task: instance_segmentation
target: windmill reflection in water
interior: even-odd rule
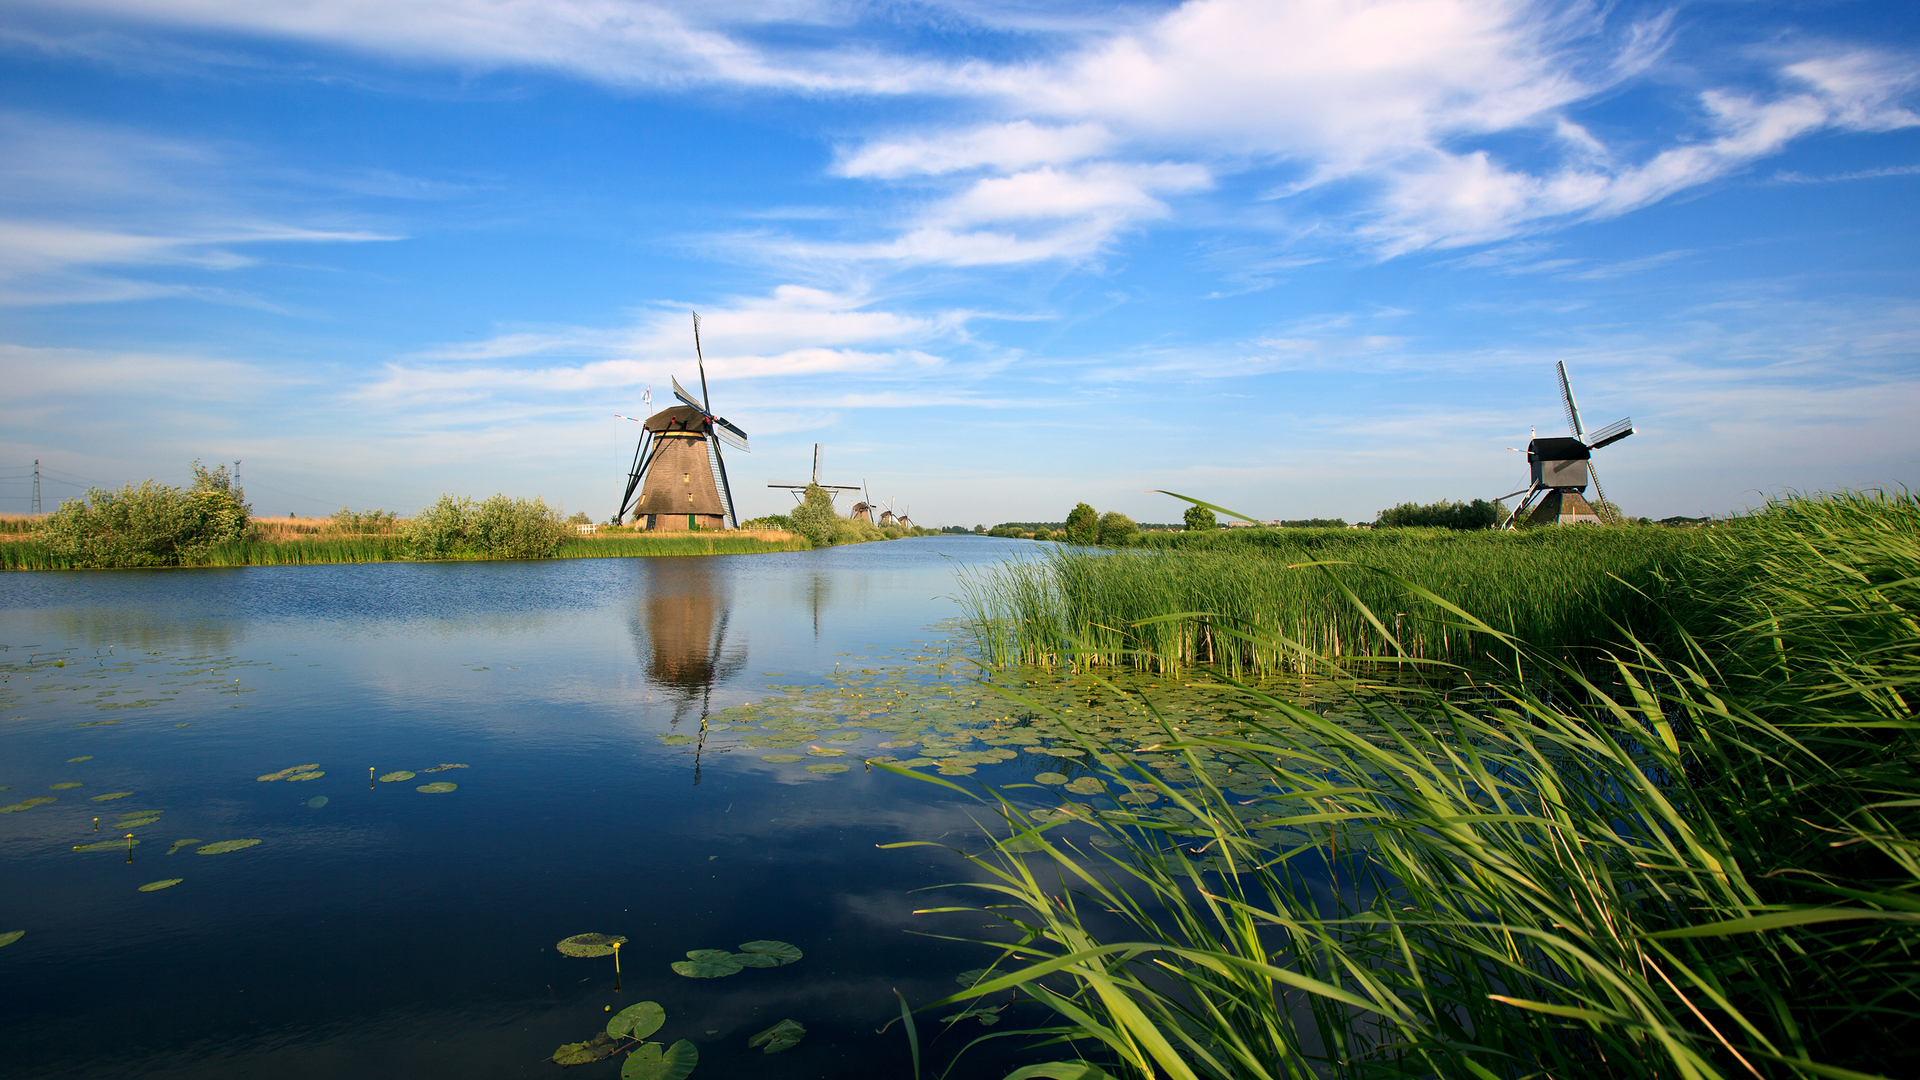
[[[660,691],[673,710],[670,725],[674,728],[697,712],[700,730],[695,750],[694,784],[698,783],[713,689],[735,676],[745,665],[749,656],[743,643],[727,641],[732,608],[723,576],[712,559],[700,557],[670,558],[634,559],[638,569],[649,577],[644,596],[630,616],[630,633],[647,682]]]

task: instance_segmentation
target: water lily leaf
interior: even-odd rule
[[[858,731],[842,731],[825,736],[823,741],[857,741],[863,737],[863,733]]]
[[[429,773],[449,770],[452,769],[462,769],[469,768],[467,764],[453,763],[442,764],[435,767],[422,770],[422,772]]]
[[[840,763],[821,763],[806,766],[807,771],[818,774],[837,774],[849,771],[850,766]]]
[[[730,954],[732,959],[744,968],[772,968],[780,966],[780,961],[771,956],[757,953],[743,952],[741,953]]]
[[[1066,775],[1056,772],[1041,772],[1034,777],[1035,782],[1048,785],[1064,785],[1069,783],[1069,779]]]
[[[1080,794],[1099,794],[1105,791],[1105,784],[1097,778],[1088,776],[1082,776],[1065,785],[1067,790]]]
[[[564,1044],[553,1053],[552,1059],[557,1065],[568,1066],[588,1064],[611,1056],[619,1049],[617,1044],[605,1031],[598,1033],[591,1039],[580,1043]]]
[[[198,853],[204,855],[224,853],[247,848],[261,843],[260,839],[236,839],[211,843],[200,848]]]
[[[803,755],[789,754],[782,754],[763,755],[761,760],[773,763],[779,763],[781,764],[798,762],[804,760]]]
[[[616,943],[625,944],[628,939],[621,936],[611,936],[595,933],[584,933],[564,939],[556,944],[556,949],[564,955],[575,957],[590,957],[608,955],[614,952],[612,946]]]
[[[807,752],[809,756],[831,757],[838,756],[844,756],[847,752],[839,749],[812,747]]]
[[[978,771],[975,767],[968,765],[943,765],[937,771],[943,775],[969,775]]]
[[[175,841],[166,854],[171,855],[181,848],[201,843],[200,839],[194,838],[189,838]]]
[[[317,796],[306,801],[306,805],[310,808],[317,809],[324,807],[331,800],[326,796]]]
[[[74,763],[81,762],[93,759],[94,755],[84,755],[74,758],[68,759],[68,763]]]
[[[52,803],[57,801],[57,797],[51,796],[40,796],[24,800],[23,802],[0,808],[0,813],[11,813],[29,810],[38,806]]]
[[[663,737],[659,740],[664,745],[682,745],[696,741],[694,737],[682,734],[676,734]]]
[[[138,887],[138,891],[145,892],[152,892],[169,888],[182,882],[184,878],[173,878],[152,882]]]
[[[717,953],[715,957],[704,959],[695,959],[673,962],[670,966],[675,973],[691,978],[719,978],[736,974],[743,969],[742,965],[733,958],[732,954],[716,950],[695,950],[704,953]]]
[[[380,782],[387,783],[399,782],[415,778],[416,774],[410,771],[400,770],[383,775],[378,778]]]
[[[698,1051],[694,1044],[682,1038],[664,1049],[659,1043],[647,1043],[630,1054],[621,1070],[621,1080],[685,1080],[697,1065]]]
[[[287,778],[290,782],[295,781],[307,781],[319,778],[325,775],[324,771],[309,771],[295,774]]]
[[[134,792],[117,792],[91,797],[91,801],[102,802],[115,800],[131,796]]]
[[[133,829],[148,826],[158,821],[161,815],[159,811],[149,814],[129,817],[117,822],[114,827],[118,829]]]
[[[0,933],[0,947],[4,947],[13,943],[21,939],[25,935],[25,930],[18,930]]]
[[[73,850],[81,851],[124,850],[130,845],[137,845],[142,842],[137,839],[129,841],[124,838],[100,841],[91,844],[75,846]]]
[[[803,952],[797,947],[788,943],[774,940],[757,940],[744,943],[739,947],[742,953],[763,955],[773,957],[781,967],[796,962],[803,958]]]
[[[257,781],[268,782],[282,780],[294,774],[319,768],[319,762],[285,768],[277,772],[257,777]]]
[[[70,782],[59,782],[49,786],[51,790],[63,790],[75,788],[83,786],[82,782]]]
[[[748,1038],[748,1047],[763,1047],[763,1053],[772,1054],[786,1050],[798,1044],[806,1034],[806,1029],[795,1020],[786,1019]]]
[[[1135,791],[1118,796],[1118,801],[1126,803],[1140,805],[1148,804],[1158,801],[1160,796],[1157,792],[1149,791]]]
[[[643,1040],[658,1030],[665,1023],[665,1013],[662,1006],[652,1001],[644,1001],[628,1007],[614,1016],[607,1024],[606,1033],[613,1039],[628,1038],[638,1040]]]
[[[456,790],[457,784],[450,782],[436,782],[425,785],[419,786],[415,790],[425,793],[444,793]]]
[[[971,987],[978,984],[991,974],[991,969],[983,968],[977,968],[962,972],[955,977],[955,981],[964,987]]]
[[[968,1019],[978,1020],[982,1025],[989,1026],[997,1023],[1000,1018],[997,1010],[981,1007],[974,1007],[941,1019],[941,1023],[953,1023]]]

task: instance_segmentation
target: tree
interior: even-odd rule
[[[834,511],[830,496],[816,484],[808,484],[802,504],[794,509],[791,515],[795,530],[801,533],[816,547],[823,547],[832,543],[838,516]]]
[[[1097,525],[1097,542],[1103,545],[1116,546],[1124,545],[1138,533],[1137,524],[1128,516],[1117,511],[1109,511],[1099,517]]]
[[[1506,514],[1502,504],[1477,498],[1470,502],[1451,502],[1444,500],[1424,505],[1404,503],[1380,512],[1376,527],[1438,527],[1464,531],[1495,528]]]
[[[1065,531],[1070,542],[1078,544],[1091,544],[1097,541],[1099,516],[1097,511],[1087,503],[1082,502],[1077,504],[1067,516],[1065,524]]]
[[[78,566],[146,566],[190,564],[201,560],[217,544],[244,539],[249,531],[251,507],[242,501],[243,493],[232,487],[224,465],[208,471],[197,461],[193,462],[194,483],[186,490],[149,481],[112,490],[90,488],[83,499],[68,499],[41,523],[40,535],[51,551]]]
[[[1197,505],[1192,505],[1184,513],[1185,528],[1189,531],[1202,531],[1214,529],[1218,527],[1217,517],[1211,509]]]

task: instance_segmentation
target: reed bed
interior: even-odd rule
[[[196,566],[303,565],[415,560],[403,535],[321,535],[294,539],[234,541],[213,546]],[[551,558],[584,558],[735,554],[810,550],[806,539],[782,533],[759,532],[748,535],[729,533],[693,533],[618,535],[611,537],[583,537],[563,541]],[[0,543],[0,571],[76,569],[83,567],[73,559],[59,555],[41,542]],[[475,554],[450,556],[457,561],[476,561],[488,556]]]
[[[962,597],[982,654],[994,664],[1060,665],[1071,654],[1078,662],[1171,671],[1208,663],[1235,675],[1298,669],[1300,653],[1335,658],[1397,656],[1469,663],[1498,644],[1462,627],[1434,603],[1409,594],[1395,580],[1418,582],[1444,600],[1472,611],[1503,633],[1551,652],[1587,646],[1606,638],[1615,622],[1640,623],[1655,608],[1666,570],[1705,545],[1706,531],[1620,527],[1465,533],[1442,530],[1278,530],[1224,547],[1172,551],[1051,549],[1045,557],[972,571],[961,578]],[[1222,637],[1221,624],[1265,632],[1258,636]],[[1369,568],[1367,573],[1335,572],[1352,564]]]
[[[1602,663],[1572,664],[1409,582],[1403,592],[1526,669],[1468,671],[1434,660],[1420,665],[1442,677],[1389,689],[1355,680],[1350,667],[1262,630],[1215,624],[1345,687],[1344,705],[1314,712],[1228,676],[1209,681],[1212,694],[1247,718],[1243,735],[1187,736],[1172,715],[1151,754],[1084,738],[1120,799],[1033,811],[990,792],[1007,838],[971,859],[1006,934],[992,973],[928,1010],[1019,995],[1046,1008],[1056,1023],[1030,1032],[1070,1060],[1019,1075],[1311,1080],[1410,1076],[1510,1080],[1543,1077],[1847,1080],[1920,1075],[1920,739],[1911,703],[1920,689],[1920,505],[1906,493],[1783,500],[1691,550],[1666,583],[1672,607],[1642,629],[1620,624]],[[1214,782],[1225,763],[1260,778],[1253,798]],[[1356,610],[1364,572],[1341,567]]]

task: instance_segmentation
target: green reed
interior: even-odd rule
[[[1437,530],[1267,530],[1247,541],[1193,551],[1053,549],[1043,558],[972,571],[962,576],[962,596],[985,656],[995,663],[1059,664],[1070,650],[1085,663],[1172,669],[1209,663],[1235,674],[1282,670],[1298,663],[1286,642],[1327,657],[1395,655],[1469,663],[1499,644],[1451,621],[1434,602],[1407,595],[1377,575],[1335,574],[1337,565],[1356,562],[1419,582],[1446,601],[1474,611],[1501,632],[1549,650],[1586,646],[1605,638],[1613,621],[1641,622],[1651,610],[1663,569],[1705,545],[1706,532],[1650,528],[1556,528],[1504,533]],[[1219,622],[1266,631],[1265,636],[1223,638],[1215,627]]]
[[[758,553],[811,550],[811,545],[804,537],[788,536],[776,539],[734,532],[676,532],[572,539],[563,543],[553,558],[585,558]]]
[[[1171,715],[1153,752],[1185,763],[1183,780],[1149,772],[1132,746],[1108,747],[1106,777],[1183,811],[1156,815],[1141,800],[1033,813],[996,792],[991,801],[1015,841],[970,857],[1010,934],[995,975],[935,1006],[1015,992],[1050,1009],[1059,1023],[1043,1034],[1079,1063],[1129,1076],[1308,1080],[1327,1077],[1853,1078],[1920,1074],[1920,728],[1911,711],[1920,676],[1920,507],[1907,493],[1782,500],[1690,552],[1664,582],[1673,618],[1643,629],[1617,625],[1611,647],[1577,665],[1513,636],[1405,577],[1340,567],[1364,622],[1381,619],[1360,598],[1371,577],[1526,666],[1527,675],[1425,662],[1426,684],[1386,689],[1351,679],[1348,668],[1267,631],[1214,620],[1219,635],[1345,684],[1347,705],[1317,713],[1226,676],[1210,682],[1213,694],[1250,717],[1242,736],[1186,736]],[[1266,794],[1222,790],[1208,766],[1227,761],[1261,773]],[[1058,838],[1084,826],[1105,838],[1105,850]],[[1095,1075],[1063,1062],[1045,1076]]]
[[[299,565],[399,561],[414,558],[404,537],[397,535],[318,536],[294,539],[235,541],[213,546],[195,566]],[[777,539],[728,533],[689,533],[664,536],[649,535],[565,540],[551,558],[581,558],[729,554],[808,550],[811,546],[800,536]],[[75,560],[53,552],[47,545],[30,541],[0,543],[0,570],[78,569]],[[454,561],[472,561],[488,558],[481,554],[455,552],[447,557]]]

